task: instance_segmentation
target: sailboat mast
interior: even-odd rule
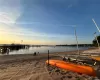
[[[78,42],[76,31],[76,27],[75,29],[75,33],[77,45],[77,50],[79,55],[80,55],[79,51]]]
[[[100,32],[100,30],[96,23],[94,19],[91,20],[94,22],[94,23],[98,31]]]
[[[91,20],[94,22],[94,23],[98,31],[100,32],[100,30],[96,23],[94,19]],[[95,31],[94,35],[96,39],[98,46],[99,50],[100,48],[99,49],[99,44],[96,34],[96,33]]]

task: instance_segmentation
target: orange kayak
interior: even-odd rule
[[[95,60],[100,61],[100,56],[94,56],[96,57],[92,56],[94,57],[90,57]]]
[[[55,66],[63,69],[68,70],[79,73],[84,74],[91,75],[89,76],[94,76],[95,77],[96,76],[96,72],[95,71],[92,67],[80,65],[67,62],[59,60],[49,60],[49,64],[53,66]],[[46,62],[48,65],[48,60]]]

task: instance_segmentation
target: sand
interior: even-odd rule
[[[48,80],[52,80],[49,74],[49,72],[46,67],[45,61],[47,60],[47,54],[39,54],[36,56],[35,56],[32,54],[25,54],[20,55],[6,55],[0,56],[0,80],[46,80],[44,79]],[[56,56],[52,56],[52,53],[50,56],[51,59],[51,57],[56,59],[57,58]]]
[[[45,63],[45,62],[47,59],[47,54],[37,54],[37,56],[35,56],[32,54],[19,54],[21,55],[17,54],[19,55],[4,55],[0,56],[0,80],[90,80],[94,77],[92,77],[85,75],[80,75],[76,73],[69,71],[64,71],[60,70],[57,68],[50,70]],[[64,56],[68,54],[73,54],[77,52],[78,51],[72,51],[70,52],[54,53],[50,54],[50,59],[60,59],[61,61],[62,57],[60,56]],[[84,51],[80,51],[81,53]]]

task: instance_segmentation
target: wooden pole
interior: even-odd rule
[[[48,51],[48,67],[49,65],[49,49]]]

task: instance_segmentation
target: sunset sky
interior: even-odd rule
[[[99,34],[94,24],[92,20],[93,17],[94,19],[98,25],[99,27],[100,25],[100,0],[0,0],[0,44],[7,44],[16,43],[31,44],[51,44],[49,45],[58,44],[76,44],[76,41],[74,33],[74,27],[76,27],[78,39],[79,43],[92,43],[92,41],[94,38],[94,31],[95,33],[96,31],[98,36]]]

